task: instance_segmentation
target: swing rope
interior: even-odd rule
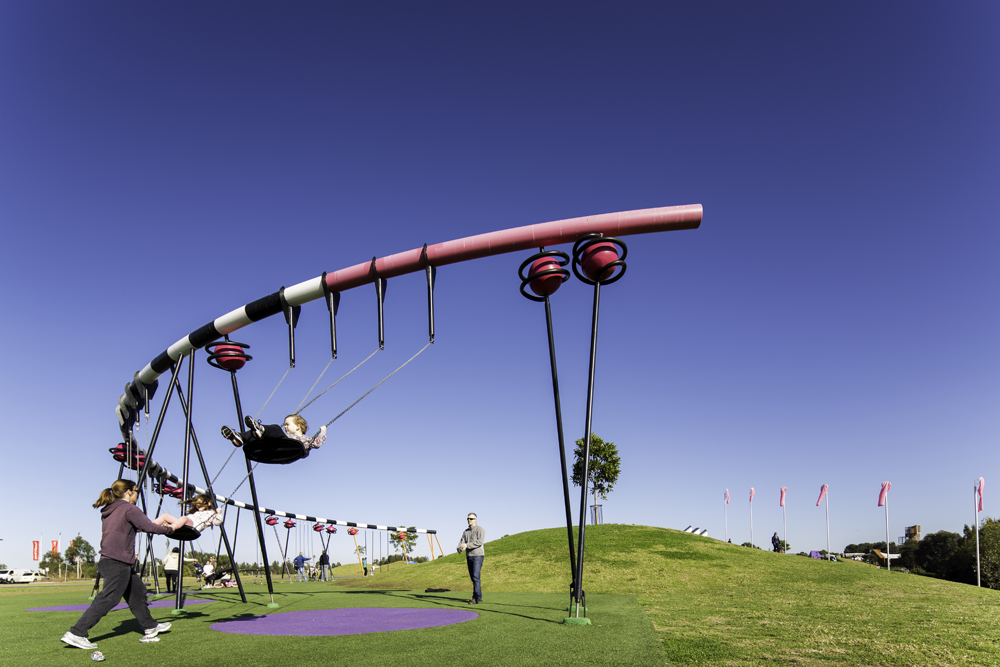
[[[265,401],[255,416],[255,419],[259,417],[284,380],[292,368],[290,365],[286,370],[284,374],[275,387],[272,391],[270,395]]]
[[[309,396],[318,383],[330,366],[334,360],[332,356],[327,364],[312,385],[303,398],[296,410],[296,412],[301,409],[303,404]]]
[[[303,410],[314,402],[352,373],[359,368],[379,352],[381,348],[378,348],[367,357],[335,382],[321,392],[307,403],[303,405],[302,402],[293,414],[297,415]],[[320,379],[318,377],[316,382],[303,399],[303,403]],[[334,360],[331,357],[331,362]],[[327,369],[324,369],[324,374]],[[326,366],[329,367],[330,363]]]
[[[327,427],[332,424],[385,382],[417,357],[430,346],[433,341],[430,341],[414,355],[391,373],[370,389],[353,403],[326,424]]]

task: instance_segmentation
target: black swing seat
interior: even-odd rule
[[[174,530],[172,534],[167,535],[168,539],[172,539],[178,541],[194,541],[200,537],[201,533],[192,526],[182,526],[181,528]]]
[[[241,436],[244,442],[243,449],[248,459],[256,462],[268,464],[288,464],[304,458],[308,456],[308,451],[303,443],[293,438],[287,437],[280,426],[268,424],[264,426],[264,435],[259,438],[253,432],[243,432]]]

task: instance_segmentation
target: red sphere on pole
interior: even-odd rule
[[[607,267],[613,262],[617,261],[619,257],[615,244],[610,242],[601,242],[589,246],[583,253],[581,264],[585,275],[592,280],[599,282],[610,278],[614,271],[614,267]]]
[[[564,276],[558,272],[547,275],[531,279],[529,285],[532,291],[539,296],[547,296],[553,294],[559,287],[562,284]],[[542,257],[532,263],[529,273],[529,278],[547,270],[556,269],[560,269],[560,264],[552,257]]]
[[[227,370],[233,371],[241,369],[245,364],[247,360],[243,350],[240,346],[230,344],[222,343],[215,346],[212,352],[216,357],[218,365]]]

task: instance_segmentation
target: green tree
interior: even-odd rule
[[[62,555],[57,552],[48,551],[43,556],[39,564],[39,568],[51,573],[58,573],[60,566],[64,563]]]
[[[979,536],[980,544],[980,557],[981,579],[982,585],[995,589],[1000,589],[1000,521],[988,518],[981,523]],[[971,533],[973,560],[973,570],[975,565],[975,539],[974,528],[966,527],[966,534]]]
[[[418,538],[417,532],[404,532],[402,539],[399,532],[395,533],[390,533],[389,538],[389,543],[393,546],[395,551],[400,552],[405,546],[405,553],[412,554],[413,549],[416,545]],[[405,531],[415,531],[415,527],[410,527]]]
[[[79,535],[72,539],[64,554],[65,560],[70,563],[74,562],[78,558],[83,563],[94,563],[96,555],[94,548],[83,538]]]
[[[601,499],[606,500],[608,494],[612,491],[620,473],[620,459],[617,448],[613,442],[605,442],[597,433],[591,433],[590,458],[588,474],[588,490],[593,492],[595,506],[599,495]],[[584,450],[584,439],[576,440],[575,457],[572,473],[572,483],[576,486],[583,486]]]

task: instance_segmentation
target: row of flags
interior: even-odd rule
[[[32,540],[32,560],[36,561],[40,561],[41,540]],[[51,540],[51,553],[59,553],[60,540]]]
[[[878,500],[878,506],[883,507],[887,501],[888,493],[891,488],[891,482],[885,480],[882,484]],[[980,477],[976,490],[978,494],[978,511],[983,511],[983,494],[985,483],[983,477]],[[828,493],[828,484],[823,484],[817,501],[815,506],[819,506]],[[786,498],[787,487],[780,487],[780,495],[779,506],[784,507]],[[755,489],[751,486],[749,498],[749,502],[752,503],[755,496]],[[730,494],[728,488],[725,491],[725,503],[730,505]]]

